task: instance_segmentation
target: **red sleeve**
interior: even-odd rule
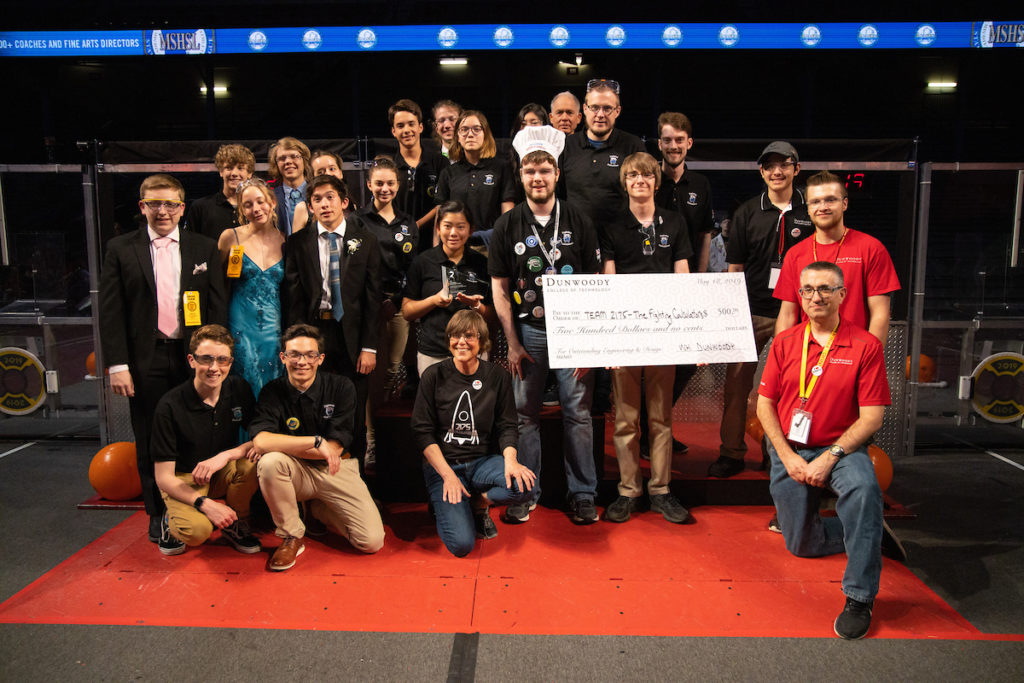
[[[779,343],[780,339],[776,338],[770,347],[765,366],[758,389],[758,394],[772,400],[778,400],[780,396],[780,378],[782,364],[782,360],[780,357],[782,344]]]
[[[866,341],[857,382],[858,405],[865,406],[886,406],[891,405],[891,397],[887,377],[882,346],[880,342],[872,336],[868,335]]]
[[[866,296],[873,296],[885,294],[900,290],[900,284],[891,258],[888,252],[880,242],[876,242],[872,247],[865,272]]]
[[[785,257],[773,294],[774,298],[781,300],[799,304],[797,289],[799,285],[799,274],[797,271],[797,259],[793,253],[795,247]]]

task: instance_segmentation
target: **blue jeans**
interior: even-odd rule
[[[423,467],[424,478],[436,518],[436,524],[439,535],[450,552],[458,557],[463,557],[474,549],[476,533],[472,510],[469,499],[465,497],[456,505],[443,500],[443,479],[429,463],[424,460]],[[520,492],[514,480],[511,489],[505,486],[504,457],[496,454],[482,457],[465,463],[451,464],[453,470],[467,490],[473,493],[483,492],[494,505],[520,504],[529,499],[529,492]]]
[[[589,372],[580,379],[573,377],[573,369],[554,369],[557,380],[563,423],[563,455],[570,499],[587,498],[593,501],[596,493],[597,477],[593,451],[593,430],[590,410],[593,392],[594,372]],[[532,492],[532,503],[540,498],[541,450],[540,423],[539,417],[549,365],[545,330],[529,325],[518,325],[520,342],[535,362],[525,361],[522,365],[522,379],[514,379],[514,392],[519,422],[519,435],[518,460],[537,475],[537,482]]]
[[[881,547],[883,512],[883,499],[872,464],[864,447],[850,453],[836,463],[828,479],[828,487],[838,495],[836,507],[837,517],[822,518],[819,514],[820,499],[826,490],[794,481],[789,476],[774,447],[769,443],[768,450],[771,460],[771,479],[770,488],[787,548],[793,554],[802,557],[818,557],[846,551],[847,564],[842,583],[843,594],[861,602],[871,602],[877,595],[881,568]],[[810,448],[796,451],[805,461],[810,462],[826,449]]]

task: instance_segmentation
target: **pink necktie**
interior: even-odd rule
[[[173,257],[170,246],[175,242],[169,237],[160,237],[153,240],[154,248],[154,263],[158,310],[158,330],[169,337],[175,334],[178,328],[177,303],[178,284],[175,280]]]

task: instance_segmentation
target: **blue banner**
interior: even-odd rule
[[[1024,46],[1024,22],[979,21],[971,22],[786,23],[538,24],[257,28],[106,31],[0,31],[0,57],[161,55],[326,52],[530,50],[657,49],[795,49],[799,50],[973,48]]]

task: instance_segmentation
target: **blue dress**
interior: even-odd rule
[[[265,270],[261,270],[248,256],[244,254],[242,269],[232,297],[229,309],[229,327],[235,341],[234,357],[234,370],[248,382],[257,397],[265,384],[281,375],[283,371],[278,355],[281,331],[281,317],[279,289],[284,273],[283,259]]]

